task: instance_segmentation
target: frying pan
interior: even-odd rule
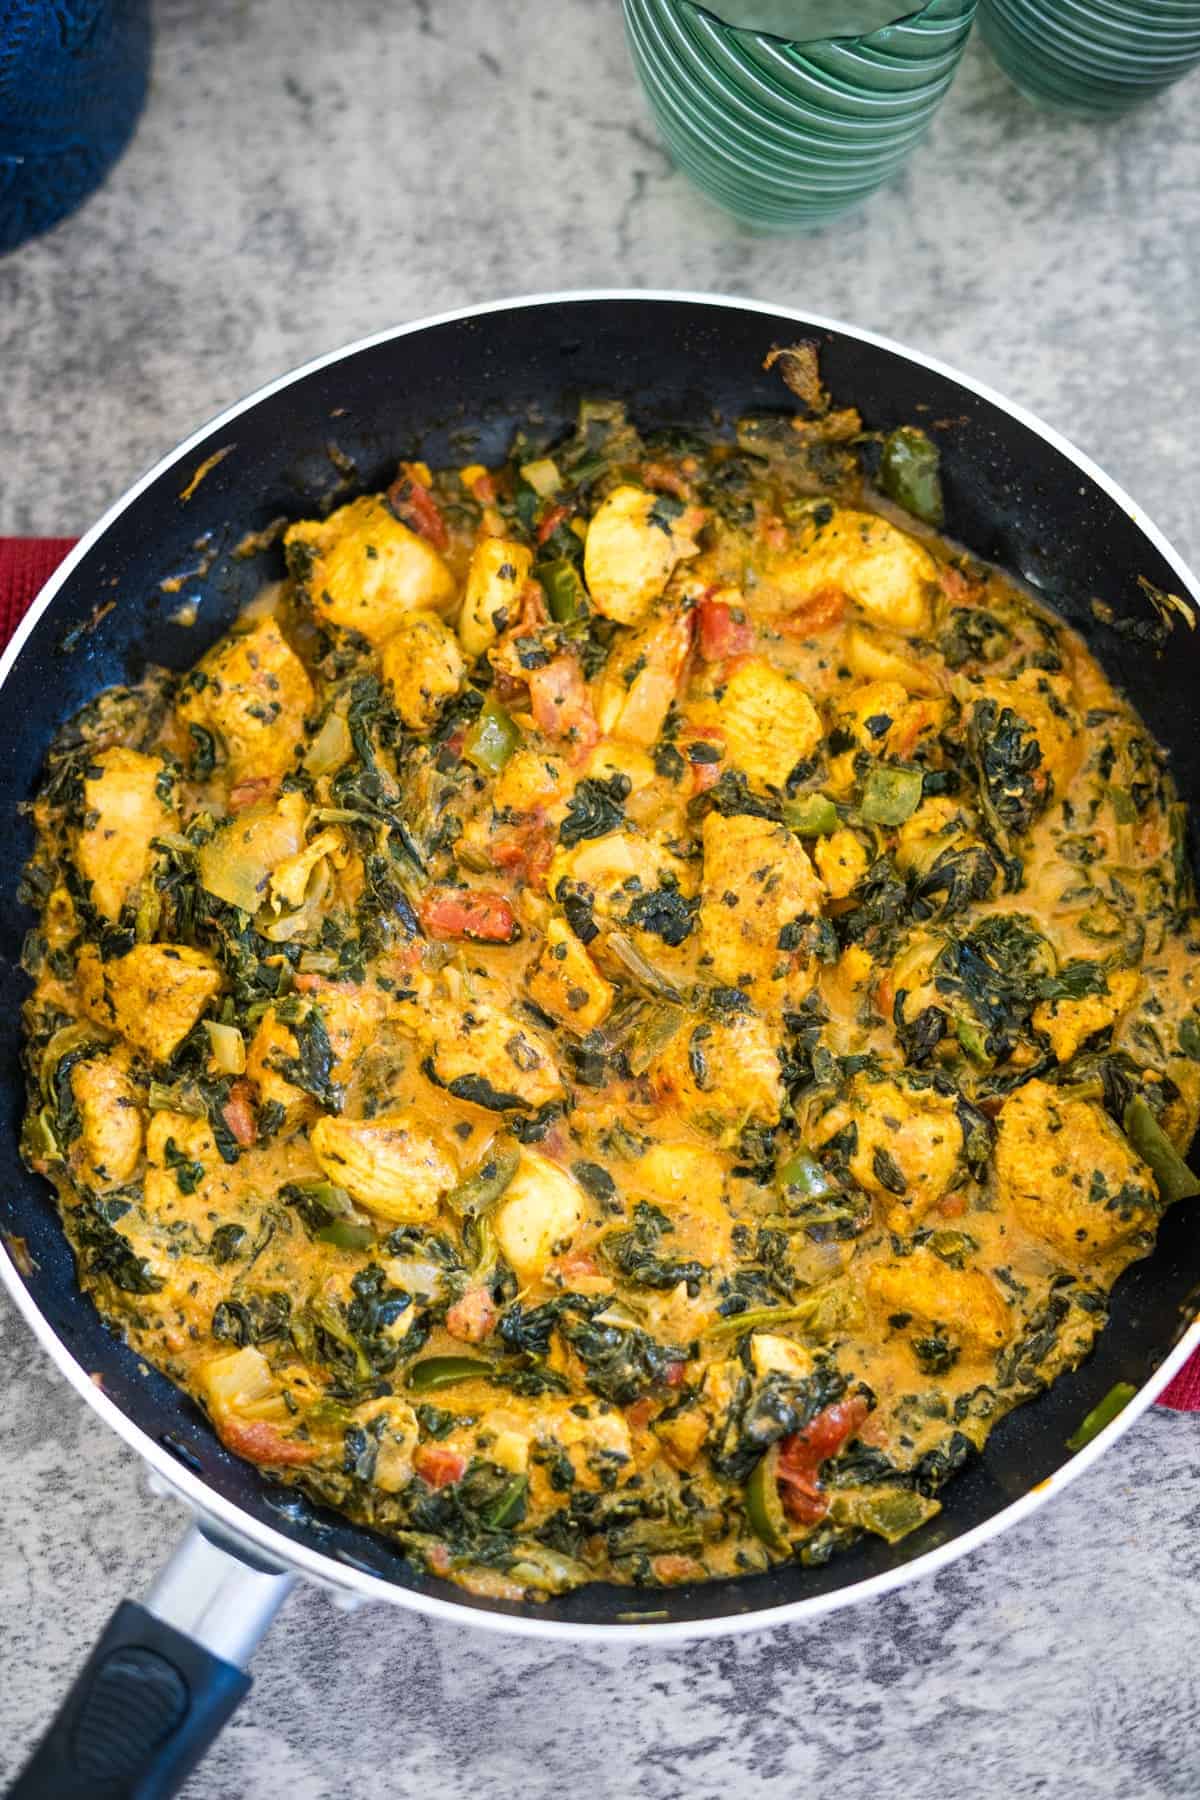
[[[5,1247],[0,1272],[15,1304],[74,1388],[192,1511],[192,1527],[142,1603],[122,1603],[13,1795],[151,1798],[173,1793],[250,1686],[243,1667],[294,1578],[306,1577],[350,1597],[387,1602],[451,1621],[546,1638],[658,1642],[801,1622],[936,1569],[1028,1514],[1114,1442],[1200,1342],[1192,1295],[1200,1282],[1200,1239],[1193,1205],[1168,1212],[1155,1251],[1117,1284],[1110,1325],[1086,1364],[1001,1423],[973,1464],[944,1490],[942,1513],[898,1546],[871,1539],[817,1570],[785,1565],[753,1577],[648,1593],[598,1584],[533,1605],[472,1596],[413,1568],[390,1543],[278,1486],[224,1449],[195,1405],[115,1337],[80,1291],[49,1188],[19,1162],[21,941],[32,920],[16,894],[31,831],[18,806],[32,794],[53,729],[105,684],[138,678],[147,663],[189,666],[279,566],[279,550],[234,554],[245,535],[386,484],[400,454],[437,463],[503,460],[513,428],[532,417],[565,427],[581,394],[621,397],[641,425],[698,424],[781,407],[779,382],[761,367],[771,345],[815,337],[824,380],[839,405],[856,405],[871,429],[921,422],[940,448],[950,535],[1022,577],[1086,636],[1170,754],[1183,797],[1200,800],[1200,738],[1194,723],[1200,644],[1181,621],[1163,655],[1140,580],[1200,603],[1194,577],[1118,486],[1053,430],[976,382],[873,334],[789,310],[705,295],[606,292],[541,296],[449,313],[376,336],[303,367],[235,406],[169,455],[113,506],[48,584],[0,663],[0,791],[11,836],[0,885],[0,1227]],[[1139,1390],[1125,1411],[1079,1455],[1065,1447],[1078,1420],[1119,1380]],[[161,584],[179,574],[200,606],[190,630],[173,617],[181,597]]]

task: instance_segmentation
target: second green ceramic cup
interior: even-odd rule
[[[626,28],[633,60],[662,135],[678,164],[714,199],[748,224],[764,229],[797,230],[820,225],[867,196],[900,167],[928,127],[953,79],[974,19],[976,0],[936,0],[868,36],[799,43],[729,26],[691,0],[624,0]]]
[[[980,27],[989,48],[1013,83],[1035,103],[1063,111],[1091,115],[1118,113],[1151,97],[1200,65],[1200,0],[980,0]]]

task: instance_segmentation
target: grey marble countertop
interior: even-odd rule
[[[344,0],[161,0],[153,99],[133,147],[105,189],[76,217],[0,264],[0,532],[77,533],[147,464],[210,414],[284,368],[361,334],[428,311],[519,291],[598,284],[709,288],[797,304],[885,331],[969,369],[1048,417],[1128,486],[1188,557],[1197,559],[1200,391],[1200,112],[1195,79],[1141,114],[1101,127],[1058,121],[1027,108],[975,44],[932,134],[900,181],[844,222],[808,239],[757,238],[728,222],[670,169],[634,91],[615,0]],[[376,1609],[345,1616],[316,1592],[297,1592],[256,1661],[253,1695],[186,1791],[197,1800],[365,1800],[411,1790],[435,1800],[553,1800],[575,1788],[599,1800],[836,1792],[847,1800],[1013,1800],[1070,1793],[1074,1800],[1158,1800],[1197,1792],[1199,1594],[1189,1533],[1200,1516],[1200,1418],[1151,1412],[1103,1463],[1036,1518],[938,1577],[810,1628],[661,1651],[561,1647],[488,1637]],[[66,1390],[15,1317],[0,1317],[0,1503],[7,1551],[0,1563],[0,1773],[11,1772],[117,1597],[141,1591],[181,1525],[175,1507],[146,1496],[136,1460]]]

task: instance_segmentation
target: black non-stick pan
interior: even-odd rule
[[[31,834],[23,813],[55,727],[105,684],[136,678],[147,663],[189,666],[263,583],[280,572],[279,550],[235,555],[247,534],[387,483],[401,454],[437,463],[502,460],[517,423],[569,424],[581,395],[620,397],[641,425],[702,425],[780,406],[780,386],[762,365],[771,346],[810,336],[820,343],[822,376],[840,405],[855,405],[872,429],[920,422],[940,447],[950,535],[1025,579],[1084,634],[1170,754],[1183,797],[1200,800],[1200,639],[1181,616],[1163,649],[1143,583],[1198,603],[1194,579],[1124,493],[1051,429],[967,378],[872,335],[784,310],[705,296],[629,293],[541,297],[464,311],[391,331],[310,365],[241,403],[171,454],[115,505],[50,583],[0,665],[0,786],[9,837],[0,890],[0,1230],[24,1249],[0,1264],[13,1299],[69,1381],[193,1510],[193,1529],[142,1605],[124,1603],[14,1794],[155,1797],[173,1792],[249,1685],[240,1669],[295,1575],[461,1622],[543,1636],[660,1640],[793,1623],[929,1571],[1023,1516],[1110,1444],[1200,1340],[1190,1299],[1200,1279],[1196,1202],[1168,1213],[1154,1255],[1130,1269],[1116,1288],[1111,1324],[1087,1364],[1001,1423],[974,1464],[944,1490],[941,1515],[897,1547],[873,1539],[817,1570],[785,1565],[761,1576],[643,1594],[600,1584],[528,1606],[472,1596],[413,1569],[389,1543],[279,1488],[224,1450],[195,1405],[117,1340],[79,1290],[48,1186],[25,1171],[16,1150],[24,1093],[19,1069],[20,943],[31,921],[16,893]],[[1077,1457],[1065,1445],[1081,1416],[1119,1380],[1140,1390],[1126,1411]],[[182,597],[200,600],[194,626],[175,622]]]

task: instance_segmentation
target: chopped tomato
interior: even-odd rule
[[[680,472],[665,463],[654,461],[648,461],[642,464],[642,478],[646,486],[655,490],[669,492],[685,503],[690,499],[689,485]]]
[[[943,1217],[952,1218],[962,1216],[966,1209],[966,1196],[961,1192],[946,1195],[939,1203],[937,1210]]]
[[[935,701],[912,701],[904,710],[903,728],[889,739],[889,753],[904,758],[911,756],[921,736],[938,722],[939,708]]]
[[[491,840],[490,848],[491,860],[497,868],[521,873],[530,883],[539,885],[548,868],[554,852],[554,845],[546,829],[544,813],[539,809],[523,822]]]
[[[550,738],[569,739],[574,745],[577,761],[598,742],[599,730],[593,711],[591,700],[579,663],[573,656],[564,653],[555,657],[543,668],[528,671],[528,682],[533,716],[538,729]]]
[[[857,1395],[826,1407],[801,1431],[790,1435],[781,1442],[777,1471],[783,1506],[790,1516],[803,1524],[815,1524],[826,1514],[829,1502],[819,1480],[820,1466],[841,1449],[868,1416],[869,1406],[864,1396]]]
[[[484,942],[511,944],[519,934],[519,927],[511,903],[504,895],[490,890],[474,889],[431,888],[422,899],[420,911],[422,927],[429,936],[444,939],[470,939]]]
[[[598,1266],[591,1251],[575,1251],[559,1259],[554,1266],[566,1281],[596,1276],[599,1272]]]
[[[239,1078],[232,1084],[227,1101],[221,1110],[224,1121],[235,1140],[241,1146],[247,1148],[255,1144],[257,1132],[256,1119],[249,1083]]]
[[[497,499],[497,490],[495,481],[491,473],[485,472],[474,478],[471,484],[471,491],[475,499],[482,505],[490,505]]]
[[[793,611],[778,616],[778,623],[781,629],[791,636],[810,637],[829,630],[841,622],[845,611],[846,597],[841,589],[831,584],[820,588],[802,605]]]
[[[451,1565],[451,1558],[450,1553],[446,1545],[442,1543],[434,1543],[426,1553],[426,1559],[429,1567],[436,1574],[443,1575],[447,1574]]]
[[[693,1557],[676,1553],[662,1553],[652,1558],[651,1565],[656,1581],[663,1585],[675,1585],[701,1578],[704,1573],[702,1565]]]
[[[971,590],[967,578],[957,569],[947,564],[940,564],[938,568],[938,580],[944,594],[952,604],[961,604],[967,600]]]
[[[414,1451],[412,1460],[414,1469],[429,1486],[438,1489],[454,1484],[461,1479],[467,1467],[466,1458],[457,1452],[437,1444],[423,1443]]]
[[[236,813],[269,797],[275,790],[277,783],[275,777],[252,777],[239,782],[230,790],[229,801],[230,811]]]
[[[752,649],[755,641],[754,627],[743,617],[738,617],[735,609],[726,603],[705,599],[697,607],[699,647],[701,656],[707,662],[716,662],[747,653]]]
[[[667,1386],[674,1388],[681,1386],[685,1380],[687,1364],[682,1360],[676,1359],[667,1363],[664,1370],[664,1379]]]
[[[540,520],[535,533],[536,542],[539,547],[544,544],[557,528],[570,517],[570,508],[564,504],[559,504],[549,508]]]
[[[719,763],[707,762],[690,763],[693,794],[703,793],[713,786],[720,779],[721,767]]]
[[[549,614],[544,590],[540,582],[531,578],[523,584],[519,599],[519,609],[511,629],[512,633],[518,635],[530,635],[549,622]]]
[[[644,1396],[623,1409],[625,1418],[630,1427],[635,1430],[644,1430],[657,1411],[655,1403],[650,1397]]]
[[[478,1343],[488,1335],[496,1319],[496,1309],[488,1290],[482,1286],[469,1289],[447,1311],[444,1324],[448,1333],[460,1341]]]
[[[410,464],[402,463],[396,478],[387,492],[388,503],[397,517],[412,530],[424,538],[437,550],[443,551],[448,547],[449,537],[446,525],[440,510],[428,488],[415,475]]]
[[[284,1437],[272,1423],[264,1420],[242,1420],[233,1415],[223,1415],[214,1420],[218,1434],[225,1446],[235,1454],[259,1465],[299,1466],[314,1462],[321,1452],[314,1443]]]

